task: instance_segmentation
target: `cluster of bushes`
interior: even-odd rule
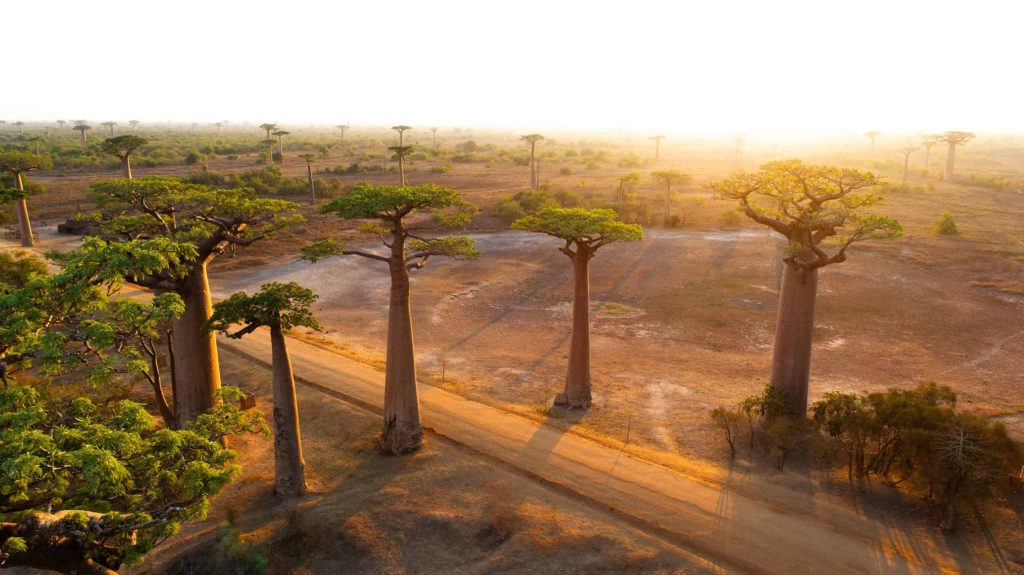
[[[584,200],[581,195],[573,191],[561,189],[553,191],[543,188],[535,190],[523,190],[511,196],[503,196],[499,198],[492,210],[492,214],[504,223],[508,224],[526,215],[535,213],[541,209],[549,207],[558,207],[569,208],[583,206]]]
[[[209,171],[205,171],[182,178],[187,182],[215,187],[228,188],[241,187],[252,188],[257,194],[270,195],[303,195],[308,193],[307,182],[305,178],[293,177],[285,177],[280,167],[271,165],[264,168],[245,171],[237,174],[226,175]],[[318,191],[323,187],[331,188],[334,182],[328,183],[321,179],[318,183]],[[333,186],[340,188],[340,183]]]
[[[741,401],[736,408],[720,407],[710,412],[711,419],[724,434],[734,457],[739,437],[747,433],[751,449],[766,444],[781,471],[788,453],[800,446],[815,445],[824,456],[843,454],[850,481],[873,477],[891,485],[904,485],[941,506],[943,528],[953,528],[955,506],[963,502],[987,497],[1024,463],[1024,451],[1008,437],[1004,425],[956,409],[957,396],[949,387],[926,382],[910,390],[894,389],[865,395],[832,391],[811,406],[810,417],[794,417],[786,413],[783,397],[772,388]],[[837,461],[837,457],[825,457],[826,461]]]

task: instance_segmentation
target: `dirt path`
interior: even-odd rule
[[[759,492],[750,478],[741,480],[748,485],[731,485],[731,475],[722,486],[692,478],[550,426],[542,425],[428,385],[420,385],[424,422],[432,431],[541,480],[552,483],[591,502],[612,509],[648,529],[671,538],[729,570],[763,573],[917,573],[986,571],[974,558],[965,566],[927,541],[919,540],[901,527],[858,515],[852,511],[816,500],[813,494],[793,492],[781,499],[776,489],[770,502],[746,494]],[[302,382],[377,412],[383,402],[383,374],[371,367],[293,338],[289,345],[296,374]],[[261,330],[242,340],[220,341],[222,345],[262,363],[270,362],[269,336]]]

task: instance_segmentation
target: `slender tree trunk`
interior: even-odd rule
[[[770,385],[783,393],[790,413],[797,416],[805,415],[807,407],[811,352],[818,271],[801,269],[795,265],[786,263],[780,296]]]
[[[130,155],[126,155],[121,159],[122,167],[122,174],[124,178],[129,179],[133,179],[130,161]]]
[[[81,130],[80,132],[81,134],[81,138],[82,142],[86,142],[86,132],[85,130]]]
[[[205,334],[202,328],[211,316],[212,307],[205,262],[196,265],[189,275],[186,288],[179,294],[185,302],[185,309],[181,318],[173,321],[174,368],[177,389],[175,398],[179,424],[187,423],[214,406],[217,393],[221,386],[216,341],[213,334]]]
[[[169,404],[163,390],[161,373],[158,363],[159,359],[156,349],[156,345],[154,342],[151,347],[147,347],[147,350],[150,354],[152,374],[151,384],[153,388],[156,403],[166,426],[171,429],[175,429],[178,427],[174,413]]]
[[[952,181],[954,177],[954,168],[956,147],[956,143],[951,141],[948,145],[947,159],[943,179],[947,181]]]
[[[573,408],[589,408],[592,400],[591,389],[589,299],[589,263],[592,253],[586,245],[577,244],[576,253],[573,257],[574,294],[572,317],[573,322],[568,370],[563,393],[556,397],[555,404]]]
[[[273,381],[273,408],[275,467],[275,492],[281,496],[302,496],[307,490],[304,475],[304,461],[302,451],[299,418],[292,368],[283,333],[280,325],[270,325],[270,331],[272,347]]]
[[[410,305],[410,288],[409,273],[405,266],[404,238],[394,237],[390,266],[391,282],[386,359],[384,414],[380,444],[384,451],[394,454],[408,453],[419,448],[422,443],[423,430],[420,419],[413,334]]]
[[[18,215],[19,231],[22,247],[34,247],[34,238],[27,206],[27,199],[21,196],[16,203],[16,211]],[[15,177],[17,188],[24,195],[24,188],[23,177],[21,173],[16,173]]]
[[[666,189],[664,207],[664,226],[667,227],[670,225],[671,211],[671,183],[666,181]]]
[[[399,164],[400,186],[406,186],[406,181],[404,169],[404,156],[400,154],[398,155]]]
[[[311,205],[316,203],[315,191],[312,173],[311,168],[311,164],[307,162],[308,189],[310,195],[311,201]]]

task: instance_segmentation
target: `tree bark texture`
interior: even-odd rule
[[[572,314],[572,330],[568,369],[563,392],[556,397],[555,404],[571,408],[589,408],[592,401],[591,388],[589,298],[589,262],[593,253],[587,246],[578,243],[575,255],[572,258],[573,264],[574,292]]]
[[[122,167],[122,174],[124,178],[129,179],[133,179],[130,161],[130,155],[126,155],[121,159]]]
[[[800,416],[806,415],[811,353],[818,270],[803,270],[791,263],[786,263],[781,287],[770,385],[783,393],[789,413]]]
[[[18,216],[19,232],[22,247],[34,247],[34,238],[27,206],[27,199],[21,196],[16,203],[16,211]],[[18,191],[24,193],[24,185],[23,178],[21,173],[16,173],[15,177]]]
[[[185,310],[181,318],[173,321],[174,371],[177,415],[180,425],[190,421],[214,406],[217,392],[221,388],[217,347],[214,335],[204,333],[202,329],[211,316],[212,306],[205,262],[197,264],[189,275],[185,289],[179,293],[185,303]]]
[[[402,454],[417,450],[422,444],[423,429],[421,424],[418,395],[413,334],[410,304],[410,280],[404,254],[404,238],[396,237],[392,245],[392,255],[389,262],[391,281],[386,359],[384,414],[380,444],[384,451],[394,454]]]
[[[279,325],[271,325],[270,330],[272,349],[272,379],[275,468],[275,491],[279,496],[302,496],[307,490],[304,475],[304,460],[302,452],[300,427],[293,372],[282,329]]]

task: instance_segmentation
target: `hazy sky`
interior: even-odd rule
[[[899,131],[929,130],[1024,131],[1024,42],[1020,32],[1024,1],[867,0],[631,1],[488,0],[236,1],[4,0],[0,15],[6,63],[0,94],[0,120],[232,121],[510,127],[521,130],[552,128],[653,131],[672,133]]]

